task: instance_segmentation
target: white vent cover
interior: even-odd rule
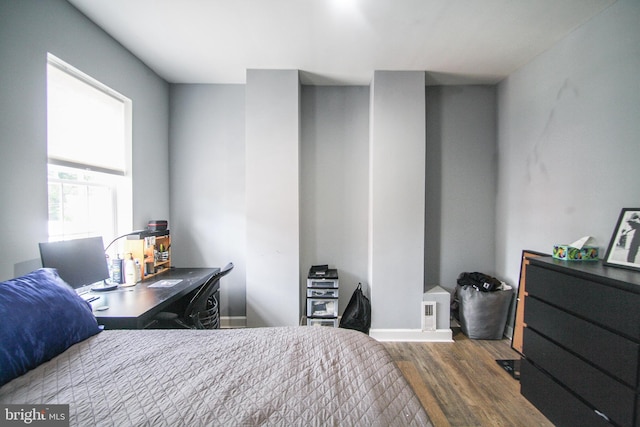
[[[422,301],[422,331],[436,331],[436,301]]]

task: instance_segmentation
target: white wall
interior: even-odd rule
[[[36,1],[11,1],[1,0],[0,5],[0,194],[3,206],[0,210],[0,231],[3,241],[0,257],[0,281],[29,271],[40,266],[38,242],[47,240],[47,227],[46,76],[47,51],[51,53],[131,99],[133,103],[133,228],[143,228],[149,219],[169,218],[168,129],[168,85],[140,61],[64,0]]]
[[[569,243],[585,235],[593,235],[604,254],[621,208],[640,206],[640,189],[637,170],[640,159],[640,78],[640,2],[633,0],[619,0],[613,5],[573,32],[564,40],[500,83],[498,94],[498,128],[499,168],[497,210],[497,272],[513,284],[518,284],[521,250],[528,249],[550,253],[554,243]]]
[[[173,264],[178,267],[222,267],[229,262],[234,262],[234,270],[221,281],[221,316],[245,316],[245,259],[246,249],[245,202],[245,85],[171,85],[170,133],[171,217]]]
[[[458,275],[466,271],[478,271],[495,276],[495,211],[497,176],[496,116],[496,86],[446,86],[442,87],[428,87],[426,91],[427,123],[425,242],[425,276],[426,290],[437,284],[453,293]]]
[[[364,86],[350,87],[302,86],[301,125],[302,129],[301,150],[301,206],[300,231],[301,239],[300,258],[301,306],[304,302],[307,273],[311,265],[326,264],[338,269],[340,282],[339,299],[339,313],[342,313],[358,283],[367,284],[368,240],[368,184],[369,88]]]

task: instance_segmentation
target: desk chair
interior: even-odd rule
[[[215,295],[220,279],[229,273],[234,267],[233,263],[229,263],[221,270],[212,276],[205,284],[200,287],[190,301],[182,315],[172,312],[163,312],[159,313],[153,318],[157,322],[151,327],[166,329],[184,328],[193,329],[215,329],[219,328],[219,305]]]

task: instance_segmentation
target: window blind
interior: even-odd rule
[[[48,109],[48,157],[50,163],[124,175],[126,167],[125,152],[126,138],[125,119],[126,109],[125,102],[93,84],[60,68],[56,64],[49,62],[48,67],[47,105]]]

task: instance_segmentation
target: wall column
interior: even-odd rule
[[[246,215],[247,254],[246,263],[247,327],[298,325],[300,319],[299,274],[299,212],[300,84],[297,70],[248,70],[246,86]]]
[[[376,329],[394,330],[421,329],[421,304],[423,296],[424,276],[425,167],[426,133],[425,94],[425,73],[416,71],[375,71],[371,89],[370,136],[369,281],[371,289],[372,319],[372,336],[376,336]]]

